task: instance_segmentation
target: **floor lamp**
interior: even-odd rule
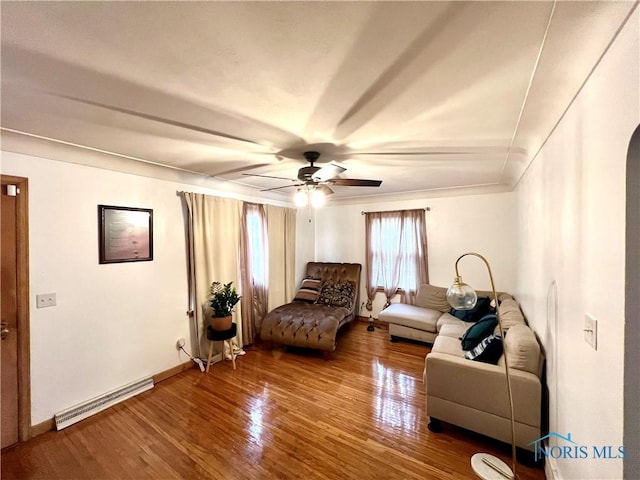
[[[484,453],[477,453],[472,456],[471,464],[474,471],[481,479],[488,480],[500,478],[496,473],[507,479],[514,479],[516,474],[515,422],[512,391],[506,351],[504,357],[504,364],[510,411],[512,458],[512,470],[502,460],[492,455]],[[500,334],[503,340],[503,350],[504,348],[504,333],[501,319],[498,310],[498,300],[493,277],[490,265],[486,258],[476,252],[469,252],[460,256],[455,263],[455,279],[453,284],[447,291],[447,301],[455,310],[470,310],[476,305],[477,297],[475,290],[463,282],[458,270],[458,264],[463,257],[474,256],[479,258],[484,262],[489,274]]]

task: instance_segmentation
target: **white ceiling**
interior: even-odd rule
[[[478,186],[510,188],[516,183],[634,7],[635,2],[230,2],[2,2],[2,108],[3,148],[28,152],[28,142],[14,140],[38,137],[112,153],[119,162],[128,157],[221,178],[258,189],[286,185],[287,181],[241,175],[246,173],[293,178],[304,163],[300,154],[311,145],[322,153],[319,164],[331,161],[347,168],[341,177],[384,180],[381,187],[334,187],[336,198],[466,188]],[[288,197],[293,188],[275,191]]]

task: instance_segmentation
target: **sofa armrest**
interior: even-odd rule
[[[506,418],[510,416],[506,379],[504,367],[470,360],[445,353],[431,352],[426,357],[426,389],[428,395]],[[517,422],[539,427],[541,422],[541,383],[539,378],[531,373],[509,368],[514,404],[514,415]]]

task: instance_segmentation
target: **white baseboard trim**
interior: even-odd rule
[[[545,476],[547,480],[561,480],[560,476],[559,476],[557,464],[555,460],[551,457],[547,457],[545,460]]]

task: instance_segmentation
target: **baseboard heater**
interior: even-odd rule
[[[137,381],[106,393],[80,404],[55,414],[55,418],[56,429],[60,430],[78,422],[103,410],[109,407],[154,387],[153,377],[148,377]]]

